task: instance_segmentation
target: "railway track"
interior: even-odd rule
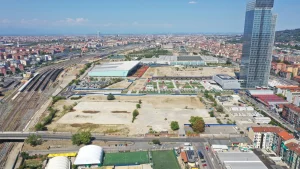
[[[89,57],[95,57],[91,55],[86,57],[77,58],[51,65],[38,69],[39,74],[21,91],[16,90],[12,95],[5,99],[5,102],[0,105],[0,131],[22,131],[33,116],[34,114],[55,90],[49,87],[63,70],[65,68],[75,64],[79,63],[83,60]],[[0,143],[0,168],[4,168],[8,155],[7,155],[11,150],[15,144],[7,142],[9,143]],[[107,52],[98,56],[102,56],[111,54],[114,52]]]

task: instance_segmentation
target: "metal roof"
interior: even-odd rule
[[[125,61],[123,62],[111,62],[103,63],[100,65],[96,65],[90,72],[108,71],[117,71],[121,70],[124,71],[128,71],[132,69],[134,67],[140,63],[139,61]]]
[[[218,157],[223,164],[224,165],[229,169],[254,169],[252,168],[259,169],[267,169],[267,168],[261,160],[252,152],[219,152],[217,153]]]

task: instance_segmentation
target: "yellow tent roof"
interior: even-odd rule
[[[61,156],[70,157],[74,157],[78,154],[74,152],[69,152],[71,153],[62,153],[52,154],[48,154],[48,157],[54,157]]]

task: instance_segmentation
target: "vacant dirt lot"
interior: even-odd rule
[[[178,72],[175,67],[150,67],[146,73],[144,74],[143,78],[151,76],[212,76],[216,74],[226,74],[234,76],[234,68],[215,67],[210,67],[192,68],[179,68]]]
[[[170,125],[171,121],[178,121],[181,127],[188,122],[191,116],[201,116],[211,124],[211,119],[203,105],[199,100],[199,98],[194,96],[116,96],[116,100],[112,101],[107,101],[105,96],[88,96],[76,101],[79,103],[74,107],[74,111],[69,112],[61,115],[62,117],[56,119],[48,128],[57,131],[66,131],[89,130],[96,132],[104,132],[110,134],[119,134],[128,135],[143,134],[149,131],[150,128],[156,131],[166,131],[170,130]],[[141,109],[139,109],[139,114],[136,120],[132,124],[132,113],[135,108],[140,98],[142,100]],[[72,104],[73,101],[67,100],[59,101],[56,107],[61,109],[63,105],[67,105]],[[86,113],[91,112],[93,113]]]

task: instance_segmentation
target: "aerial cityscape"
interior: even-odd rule
[[[300,1],[288,0],[216,0],[204,1],[166,0],[162,2],[158,0],[98,1],[41,1],[33,0],[20,3],[16,1],[3,1],[0,16],[0,169],[177,169],[300,169],[300,24],[297,20],[300,16]]]

